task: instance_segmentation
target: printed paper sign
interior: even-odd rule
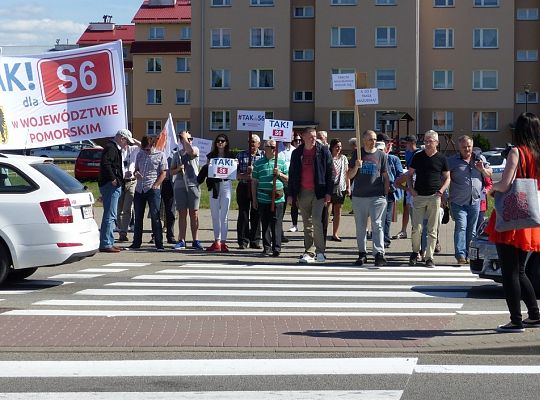
[[[264,125],[263,139],[266,140],[272,139],[278,142],[291,142],[292,138],[293,128],[293,121],[282,120],[266,119]]]
[[[20,149],[41,147],[96,138],[113,136],[117,130],[128,127],[125,100],[124,70],[121,40],[101,45],[36,55],[0,57],[0,149]]]
[[[356,77],[354,73],[349,74],[332,74],[332,90],[352,90],[356,89]]]
[[[213,158],[209,164],[208,173],[208,177],[212,178],[227,179],[236,179],[237,167],[237,163],[235,159],[225,158]]]
[[[378,88],[368,88],[366,89],[355,89],[355,104],[360,105],[379,104],[378,95]]]
[[[252,111],[238,110],[237,115],[237,130],[242,131],[264,131],[265,111]]]
[[[206,164],[208,160],[207,159],[207,154],[211,152],[212,146],[212,140],[205,139],[193,137],[193,140],[192,145],[198,148],[199,150],[199,154],[198,161],[200,166],[202,166]]]

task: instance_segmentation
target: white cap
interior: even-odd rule
[[[122,136],[122,137],[126,138],[131,145],[135,144],[132,134],[128,129],[121,129],[117,131],[116,135]]]

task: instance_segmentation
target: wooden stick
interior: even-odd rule
[[[275,210],[276,191],[277,181],[277,174],[274,173],[273,180],[272,194],[271,203],[271,211],[274,212]],[[275,157],[274,164],[274,169],[276,169],[278,165],[278,142],[274,142],[276,143],[274,157]]]

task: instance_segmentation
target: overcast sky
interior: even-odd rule
[[[0,0],[0,47],[13,45],[24,46],[53,46],[58,38],[63,45],[67,41],[71,44],[75,44],[90,22],[99,22],[103,20],[103,15],[113,15],[112,21],[118,24],[129,24],[143,0],[13,0]]]

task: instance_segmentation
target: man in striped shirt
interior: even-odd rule
[[[282,225],[284,204],[285,204],[284,185],[288,180],[287,173],[288,169],[283,159],[278,158],[276,168],[275,154],[276,144],[276,140],[269,140],[265,142],[264,151],[264,157],[255,162],[252,174],[252,202],[253,208],[258,209],[262,224],[263,256],[268,256],[279,257],[281,250],[281,242],[283,229]],[[272,210],[272,198],[274,175],[276,178],[275,198],[274,205],[274,210]]]

